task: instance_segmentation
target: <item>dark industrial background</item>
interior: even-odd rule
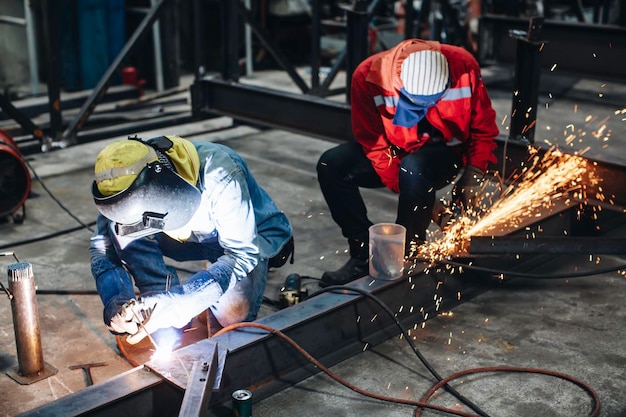
[[[556,143],[569,153],[583,152],[604,180],[580,206],[572,207],[557,199],[555,206],[498,240],[497,248],[471,254],[478,268],[429,270],[419,265],[400,281],[382,282],[365,277],[351,284],[353,290],[318,294],[317,278],[345,262],[345,243],[328,213],[314,174],[318,155],[340,141],[351,140],[348,86],[351,71],[362,58],[410,36],[425,36],[472,49],[465,27],[466,2],[431,0],[419,4],[377,1],[208,1],[203,0],[0,1],[0,267],[10,269],[18,261],[32,264],[45,368],[37,374],[20,378],[19,342],[14,330],[16,299],[0,300],[0,416],[208,415],[217,417],[234,415],[232,393],[240,388],[253,392],[253,416],[402,416],[414,414],[414,407],[378,398],[383,395],[418,402],[437,380],[420,361],[420,352],[443,377],[472,368],[493,369],[494,374],[466,375],[452,385],[490,416],[626,416],[624,369],[626,360],[623,295],[626,245],[624,240],[625,180],[626,29],[624,1],[483,1],[475,50],[500,123],[496,169],[511,172],[526,160],[529,144],[543,152]],[[145,137],[175,133],[194,141],[212,141],[227,144],[245,157],[255,175],[293,222],[296,242],[296,263],[271,272],[259,323],[284,332],[331,370],[360,388],[377,394],[369,398],[323,374],[282,340],[261,330],[234,331],[181,348],[173,365],[122,353],[101,320],[101,305],[89,272],[88,240],[96,212],[89,193],[95,156],[106,144],[135,134]],[[366,190],[372,221],[392,221],[395,211],[395,196],[386,190]],[[286,281],[293,274],[301,277],[300,302],[285,309],[280,303]],[[199,363],[210,359],[219,347],[218,374],[196,381]],[[441,390],[430,402],[461,410],[461,399]],[[537,251],[516,239],[529,234],[550,244]],[[503,365],[547,374],[498,373],[494,368]],[[386,305],[417,346],[412,346],[377,300]],[[200,265],[177,265],[182,276]],[[220,382],[218,391],[206,386],[214,377]],[[576,132],[576,141],[567,141],[569,131]],[[609,198],[597,202],[598,192]]]

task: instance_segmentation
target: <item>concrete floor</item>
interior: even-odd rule
[[[516,279],[460,305],[451,313],[430,319],[424,328],[413,333],[416,345],[441,376],[471,368],[501,365],[540,368],[570,375],[590,385],[599,395],[603,417],[626,416],[626,382],[623,376],[626,357],[624,321],[626,310],[619,297],[626,288],[626,278],[617,272],[588,277],[552,280]],[[107,365],[91,370],[95,384],[133,368],[118,351],[114,338],[101,322],[102,307],[90,273],[87,250],[90,232],[82,229],[56,236],[57,232],[78,227],[78,223],[51,198],[38,181],[33,181],[31,196],[26,203],[26,219],[22,225],[8,221],[0,224],[0,252],[13,251],[20,261],[31,263],[39,294],[37,299],[45,361],[59,371],[53,376],[29,385],[20,385],[5,374],[17,365],[10,299],[0,303],[0,388],[0,416],[16,416],[83,389],[87,383],[81,370],[69,370],[70,365],[104,361]],[[220,141],[242,154],[259,180],[289,217],[294,227],[296,242],[296,262],[272,273],[266,292],[267,299],[277,300],[279,288],[290,273],[319,277],[323,271],[337,268],[346,260],[345,243],[329,215],[316,181],[314,167],[319,155],[333,143],[277,130],[264,130],[243,126],[217,131],[231,123],[226,117],[176,127],[171,131],[127,132],[145,137],[175,133],[195,141]],[[542,85],[536,139],[581,149],[591,147],[588,154],[601,160],[625,164],[624,121],[619,111],[625,106],[626,86],[614,82],[545,74]],[[491,416],[588,416],[591,402],[583,390],[569,383],[548,376],[509,374],[470,375],[452,384]],[[413,416],[412,407],[377,401],[352,392],[320,373],[294,386],[254,404],[253,416]],[[398,398],[419,399],[435,382],[403,339],[393,338],[331,368],[334,372],[364,389]],[[118,137],[26,158],[30,165],[63,206],[84,223],[91,223],[97,215],[89,191],[96,152]],[[510,72],[487,68],[484,73],[504,133],[507,127],[511,104]],[[392,221],[395,216],[395,196],[385,190],[369,190],[365,194],[373,221]],[[588,258],[555,256],[553,262],[534,272],[543,276],[571,270],[575,265],[591,268]],[[285,83],[283,74],[261,72],[241,81],[260,84]],[[612,131],[608,143],[597,139],[592,134],[600,120]],[[458,400],[440,392],[431,402],[458,408]],[[624,256],[602,256],[599,267],[626,263]],[[580,140],[565,145],[566,131],[590,132]],[[2,268],[14,262],[12,256],[0,257]],[[263,305],[262,316],[273,313],[273,305]],[[315,281],[307,282],[311,293],[318,287]],[[613,230],[617,236],[623,236],[623,230]],[[47,239],[27,242],[45,235]]]

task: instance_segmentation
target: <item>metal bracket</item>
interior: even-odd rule
[[[219,369],[224,368],[219,366],[218,357],[219,357],[217,344],[214,344],[213,350],[209,352],[209,356],[204,360],[195,362],[188,380],[187,387],[180,410],[179,417],[198,417],[205,416],[208,410],[208,406],[211,395],[212,388],[220,384],[217,378]]]

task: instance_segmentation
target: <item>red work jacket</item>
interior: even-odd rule
[[[403,85],[399,75],[402,62],[410,53],[428,49],[440,51],[448,60],[450,75],[450,88],[436,105],[427,110],[426,119],[443,134],[443,138],[448,144],[463,143],[463,162],[485,171],[489,162],[497,162],[493,152],[496,147],[494,139],[499,133],[495,118],[496,114],[481,76],[479,64],[469,52],[460,47],[415,39],[411,39],[402,42],[392,49],[378,53],[367,58],[354,71],[351,84],[351,113],[353,133],[385,185],[394,192],[399,192],[398,178],[400,161],[406,154],[420,149],[426,142],[428,138],[418,132],[417,126],[410,128],[394,125],[393,121],[399,96],[399,90]],[[394,146],[397,152],[391,151]]]

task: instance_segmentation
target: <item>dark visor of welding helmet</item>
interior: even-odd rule
[[[201,198],[201,192],[176,173],[159,162],[153,162],[148,164],[139,174],[136,179],[128,188],[110,196],[103,196],[99,191],[95,180],[92,185],[92,192],[96,206],[102,215],[115,223],[116,233],[121,236],[135,237],[179,229],[189,222],[200,204]]]

